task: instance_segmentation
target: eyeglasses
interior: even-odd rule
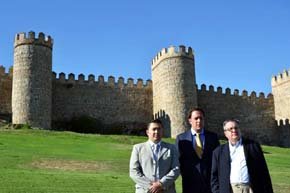
[[[232,132],[234,130],[238,130],[240,128],[236,127],[232,127],[230,128],[224,129],[224,131],[228,131]]]

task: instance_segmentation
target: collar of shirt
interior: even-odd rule
[[[192,144],[194,149],[196,145],[195,137],[196,139],[196,134],[197,132],[191,128],[192,138]],[[204,149],[205,141],[204,129],[202,129],[200,133],[200,137],[203,149]]]
[[[191,132],[193,136],[195,136],[197,132],[195,130],[191,128]],[[204,130],[203,127],[200,133],[200,135],[204,135]]]
[[[231,153],[234,149],[235,149],[239,147],[241,144],[242,146],[242,139],[241,137],[237,143],[233,145],[229,142],[229,147]]]
[[[150,147],[153,147],[155,145],[159,145],[160,146],[161,145],[161,141],[160,141],[157,143],[155,143],[149,140]]]

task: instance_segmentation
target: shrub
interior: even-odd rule
[[[102,122],[100,120],[87,116],[79,116],[81,117],[76,117],[72,118],[68,125],[69,125],[69,130],[72,131],[80,133],[102,133],[103,127],[104,127]]]
[[[1,130],[2,129],[10,129],[21,130],[19,129],[23,130],[32,129],[32,127],[30,125],[26,124],[14,124],[8,123],[10,124],[6,124],[0,125]]]

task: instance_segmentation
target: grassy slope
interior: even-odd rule
[[[147,140],[143,137],[85,135],[66,132],[56,132],[33,130],[0,130],[0,193],[43,192],[47,193],[74,192],[88,193],[92,192],[99,193],[125,193],[134,192],[134,184],[131,180],[128,175],[129,158],[133,144]],[[283,193],[290,192],[290,148],[263,147],[273,181],[275,192],[279,192]],[[181,192],[180,182],[182,178],[178,178],[177,185],[178,192]],[[168,141],[174,143],[173,139]]]

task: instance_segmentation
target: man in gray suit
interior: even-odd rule
[[[180,174],[179,168],[178,153],[175,145],[171,144],[161,141],[163,133],[163,128],[162,124],[160,120],[154,120],[148,124],[146,132],[149,141],[134,145],[131,156],[130,161],[130,176],[136,184],[136,193],[176,193],[175,186],[175,181]]]

